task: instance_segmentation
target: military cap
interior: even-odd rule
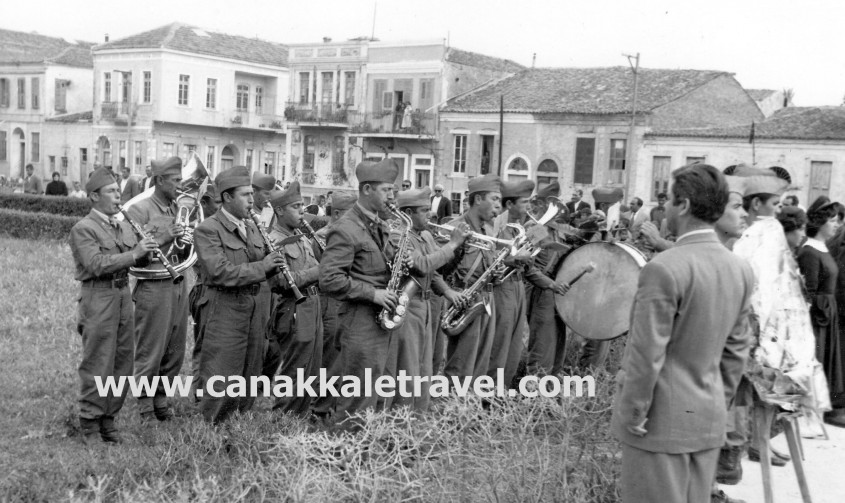
[[[273,191],[270,196],[270,202],[273,208],[278,208],[283,207],[289,204],[302,201],[302,197],[300,193],[300,185],[298,181],[294,181],[285,191]]]
[[[501,180],[499,176],[490,174],[470,179],[468,183],[468,195],[471,195],[476,192],[501,192]]]
[[[397,204],[399,208],[431,207],[431,190],[428,186],[421,189],[413,189],[400,192],[397,197]]]
[[[547,186],[542,188],[538,190],[537,195],[538,198],[559,197],[560,193],[560,184],[556,181]]]
[[[378,162],[363,161],[356,166],[355,173],[359,183],[371,182],[374,183],[394,183],[399,172],[399,169],[394,159],[386,158]]]
[[[242,166],[236,166],[223,171],[218,174],[214,182],[221,195],[228,190],[234,188],[244,186],[250,186],[251,184],[249,168]]]
[[[252,185],[259,189],[267,190],[271,190],[275,187],[276,181],[275,177],[273,175],[255,172],[252,177]]]
[[[788,173],[782,168],[772,169],[767,169],[757,168],[743,164],[738,164],[725,169],[723,174],[743,178],[745,186],[743,194],[747,196],[755,194],[768,194],[781,195],[785,192],[789,185]]]
[[[357,196],[346,192],[336,192],[332,194],[332,210],[347,210],[351,208],[357,201]]]
[[[535,182],[531,180],[522,180],[518,181],[506,181],[501,183],[501,194],[503,199],[508,198],[530,197],[535,187]]]
[[[153,176],[160,176],[176,174],[181,174],[182,164],[182,160],[178,157],[174,156],[161,161],[157,160],[151,160],[151,168]]]
[[[106,168],[101,167],[96,169],[91,175],[86,183],[85,188],[86,192],[90,194],[91,193],[98,190],[103,187],[117,182],[111,171]]]

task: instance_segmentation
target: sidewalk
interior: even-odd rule
[[[845,429],[826,425],[829,440],[817,439],[802,439],[804,451],[804,466],[813,503],[845,503]],[[743,499],[748,503],[764,503],[761,465],[746,458],[742,460],[743,480],[737,486],[720,486],[730,497]],[[772,467],[772,483],[775,503],[800,503],[802,499],[792,462],[789,462],[785,467]],[[772,445],[781,452],[789,453],[785,435],[782,434],[772,440]]]

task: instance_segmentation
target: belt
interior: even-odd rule
[[[128,286],[128,276],[122,276],[117,278],[105,279],[103,278],[86,280],[82,282],[82,286],[91,288],[120,289]]]
[[[320,295],[320,291],[317,287],[312,285],[306,288],[299,289],[301,294],[306,297],[316,297]],[[293,299],[294,296],[292,290],[288,289],[282,290],[282,296],[288,298]]]
[[[241,294],[256,295],[260,292],[261,283],[255,283],[250,285],[238,287],[227,287],[219,286],[209,287],[218,291],[231,294]]]
[[[430,300],[432,295],[432,291],[430,290],[426,290],[422,291],[418,291],[415,295],[414,297],[417,297],[423,300]]]

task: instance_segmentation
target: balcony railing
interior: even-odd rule
[[[299,123],[302,122],[333,123],[348,124],[350,113],[347,105],[331,102],[309,103],[287,102],[284,113],[286,121]]]
[[[415,111],[408,116],[398,113],[391,112],[361,113],[351,114],[350,121],[352,134],[365,134],[369,133],[376,134],[415,135],[434,135],[436,123],[435,114]]]
[[[115,119],[119,117],[129,115],[130,111],[130,103],[126,102],[103,102],[100,106],[100,116],[104,119]]]
[[[258,113],[247,111],[235,111],[231,113],[229,121],[230,127],[237,128],[257,128],[280,129],[283,127],[283,117],[266,113]]]

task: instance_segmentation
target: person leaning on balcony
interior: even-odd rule
[[[27,164],[25,168],[26,172],[26,176],[24,179],[24,194],[32,194],[39,195],[44,193],[43,183],[40,176],[34,174],[34,168],[32,164]]]
[[[134,357],[134,325],[132,297],[128,284],[128,269],[132,266],[142,266],[149,262],[149,253],[157,246],[152,238],[138,241],[130,225],[113,217],[118,213],[120,193],[118,184],[107,170],[100,168],[87,180],[86,190],[92,203],[92,210],[71,229],[69,240],[76,271],[75,279],[81,282],[77,329],[82,337],[82,360],[78,369],[80,380],[79,416],[83,442],[89,445],[101,441],[119,443],[120,439],[114,421],[124,402],[126,391],[119,395],[109,394],[100,396],[94,378],[132,376]]]

